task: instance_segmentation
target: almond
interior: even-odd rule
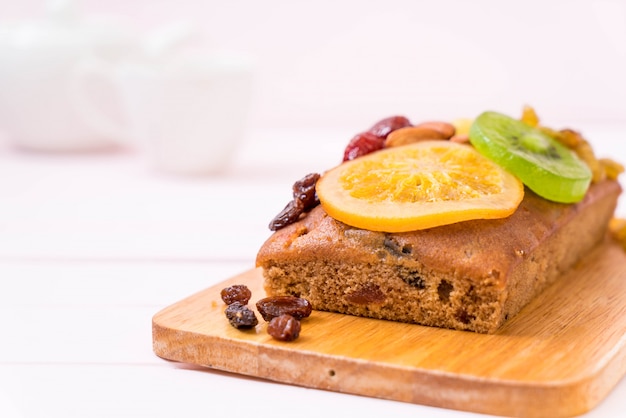
[[[426,122],[413,126],[401,128],[393,131],[387,136],[385,143],[385,147],[393,147],[412,143],[424,140],[442,139],[443,140],[451,138],[455,134],[455,129],[452,124],[444,122]]]

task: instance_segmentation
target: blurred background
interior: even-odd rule
[[[83,0],[75,3],[85,17],[109,18],[123,28],[141,36],[173,22],[188,22],[195,26],[195,48],[239,51],[251,55],[255,64],[253,97],[248,122],[250,128],[343,128],[360,129],[389,114],[402,113],[416,119],[470,117],[488,108],[518,115],[523,104],[532,104],[543,119],[559,123],[586,123],[625,124],[626,72],[626,2],[619,0],[532,0],[518,1],[474,0],[413,1],[409,0],[320,0],[313,2],[281,0],[106,0]],[[0,23],[45,18],[46,2],[42,0],[0,0]]]

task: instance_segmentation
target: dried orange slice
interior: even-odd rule
[[[341,164],[327,172],[317,181],[316,190],[322,206],[330,216],[351,226],[369,230],[391,232],[404,232],[434,227],[474,219],[490,219],[507,217],[514,212],[523,198],[524,190],[521,181],[481,154],[471,146],[443,140],[433,140],[381,150]]]

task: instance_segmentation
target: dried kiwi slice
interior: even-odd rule
[[[497,163],[516,176],[530,189],[543,198],[561,203],[572,203],[582,200],[590,184],[592,173],[586,164],[579,159],[573,151],[539,130],[523,122],[500,113],[488,111],[477,117],[470,129],[469,135],[470,141],[479,152]]]

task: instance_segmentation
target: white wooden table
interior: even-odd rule
[[[337,163],[351,132],[250,132],[230,170],[219,177],[191,178],[169,176],[150,169],[141,153],[131,151],[103,154],[55,155],[20,152],[3,143],[0,149],[0,362],[0,417],[189,417],[236,413],[241,416],[329,417],[333,416],[468,417],[473,414],[296,387],[165,361],[153,355],[151,344],[151,317],[161,309],[193,293],[253,267],[257,249],[269,234],[266,224],[290,199],[292,182],[312,171],[321,171]],[[596,127],[594,141],[598,152],[626,161],[626,128]],[[619,417],[626,409],[626,381],[622,381],[604,402],[587,416],[592,417]],[[626,217],[624,198],[617,212]]]

